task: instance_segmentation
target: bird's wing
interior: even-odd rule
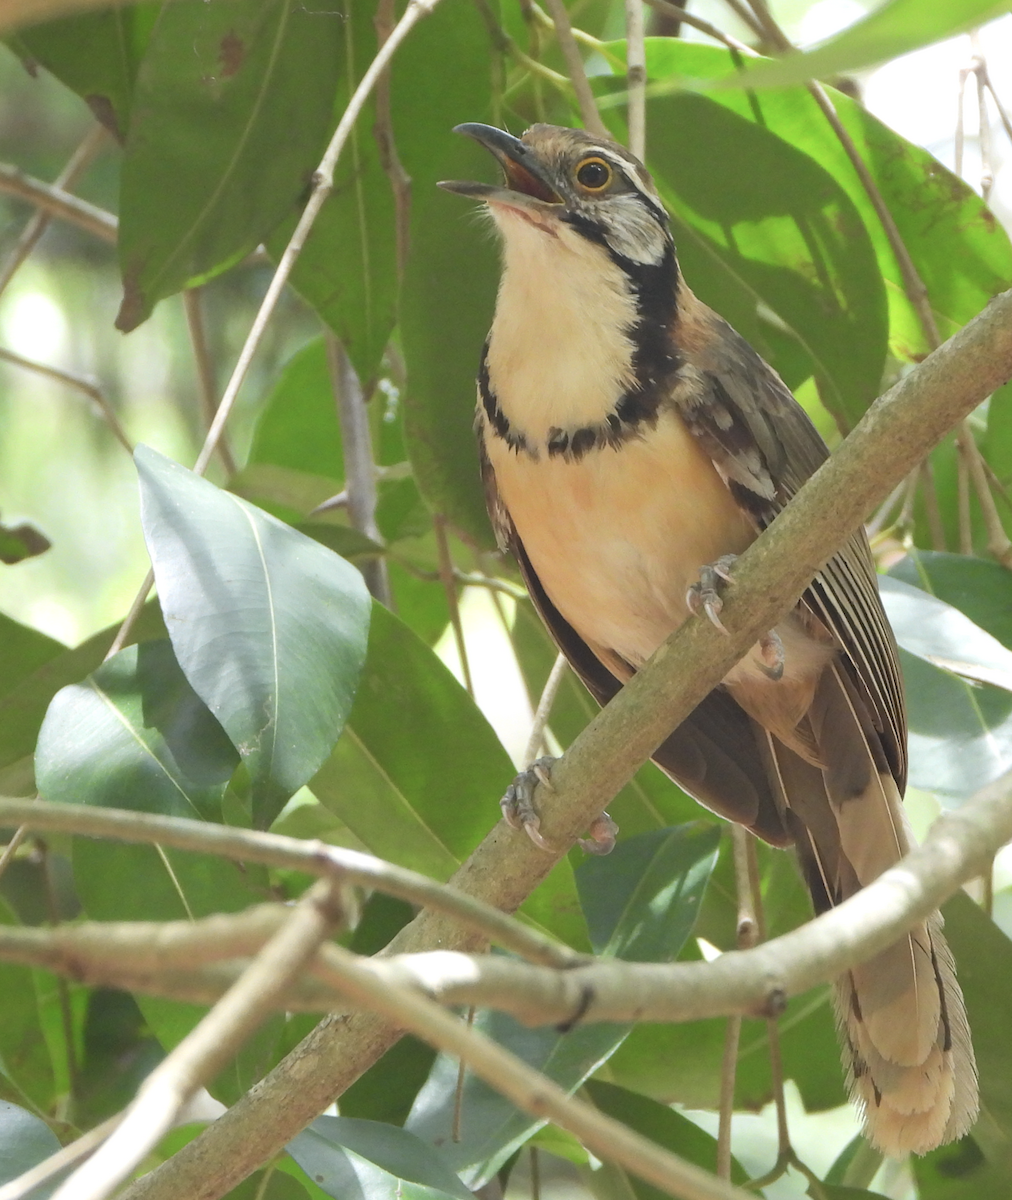
[[[679,410],[690,431],[701,441],[738,502],[760,529],[765,529],[829,454],[808,416],[776,374],[726,322],[705,308],[696,318],[688,361],[692,384],[678,393]],[[907,773],[905,704],[895,643],[880,601],[875,571],[864,530],[858,530],[818,573],[804,595],[804,602],[823,622],[846,653],[846,667],[868,705],[893,777],[902,793]]]

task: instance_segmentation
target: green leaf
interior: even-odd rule
[[[257,422],[247,464],[269,464],[315,475],[334,481],[333,492],[339,491],[344,479],[342,439],[333,387],[328,369],[324,339],[320,336],[309,342],[288,359],[264,404]]]
[[[968,679],[991,684],[1012,692],[1012,652],[956,608],[918,588],[886,575],[879,578],[879,588],[889,620],[900,648],[934,665]]]
[[[287,1150],[312,1179],[329,1195],[341,1200],[360,1195],[378,1197],[432,1197],[453,1197],[457,1200],[472,1200],[472,1194],[460,1181],[441,1156],[417,1136],[395,1126],[357,1119],[324,1116],[318,1119],[288,1144]]]
[[[716,861],[720,830],[709,822],[695,823],[623,839],[608,856],[589,857],[576,869],[575,876],[595,955],[645,962],[671,961],[678,955],[694,924],[705,887]]]
[[[584,1088],[596,1107],[666,1149],[712,1173],[716,1167],[716,1139],[676,1111],[649,1098],[611,1084],[589,1079]],[[628,1179],[637,1200],[653,1200],[665,1194],[630,1172]],[[732,1159],[731,1180],[739,1184],[746,1182],[749,1177],[736,1160]]]
[[[13,1104],[0,1100],[0,1185],[8,1183],[61,1149],[58,1138],[43,1121],[29,1112]],[[44,1200],[55,1191],[59,1181],[51,1181],[46,1187],[33,1189],[27,1195],[29,1200]]]
[[[63,644],[37,630],[21,624],[0,612],[0,655],[4,664],[3,676],[0,680],[0,693],[7,695],[26,678],[47,662],[58,656],[67,649]]]
[[[812,79],[827,78],[872,66],[980,25],[1008,11],[1007,0],[887,0],[878,8],[825,43],[804,53],[789,55],[775,62],[761,64],[724,81],[726,85],[754,89],[785,86]]]
[[[126,648],[81,682],[62,689],[54,698],[40,732],[36,753],[36,779],[42,797],[51,801],[104,805],[174,816],[221,820],[221,800],[240,757],[222,728],[186,680],[166,639]]]
[[[53,696],[64,686],[78,681],[100,665],[119,628],[118,624],[100,632],[73,650],[64,649],[46,639],[39,641],[42,635],[28,636],[21,626],[15,632],[0,619],[0,646],[4,647],[4,664],[8,647],[13,643],[15,652],[11,657],[16,685],[0,699],[0,793],[23,795],[34,792],[33,754],[39,730]],[[166,636],[158,604],[150,602],[143,610],[129,641],[138,642]],[[22,667],[17,668],[19,654]]]
[[[125,139],[130,117],[136,74],[158,9],[155,4],[138,4],[133,6],[72,16],[21,30],[16,41],[18,50],[28,55],[85,100],[97,119],[121,142]]]
[[[1012,767],[1012,695],[988,684],[974,684],[900,648],[900,659],[904,674],[908,711],[911,784],[954,800],[967,797]],[[975,597],[976,606],[1012,595],[1012,579],[996,564],[980,563],[980,572],[967,557],[919,553],[892,567],[891,574],[925,591],[936,591],[931,574],[936,573],[943,585],[953,577],[957,562],[961,589],[972,585],[970,573],[975,571],[981,579],[981,594]],[[954,618],[951,655],[973,656],[975,646],[979,649],[978,658],[987,657],[987,633],[978,630],[971,644],[964,624]],[[921,618],[921,633],[927,633],[927,625]],[[995,651],[991,659],[1002,665]]]
[[[380,361],[395,322],[398,281],[395,199],[380,152],[375,92],[363,108],[335,170],[333,187],[291,272],[290,283],[340,338],[363,384],[368,387],[378,373]],[[337,90],[336,112],[342,112],[378,49],[373,6],[345,0],[339,5],[341,41],[338,60],[344,68]],[[279,259],[297,223],[297,214],[284,222],[266,243],[273,258]]]
[[[639,845],[621,856],[615,874],[622,901],[617,905],[597,904],[591,921],[596,943],[605,945],[616,956],[657,954],[663,961],[677,954],[692,927],[713,862],[718,831],[698,825],[650,833],[629,840]],[[414,1107],[407,1126],[441,1147],[471,1187],[481,1186],[543,1123],[518,1109],[472,1074],[465,1077],[461,1109],[463,1120],[459,1141],[451,1137],[457,1087],[457,1063],[441,1054]],[[488,1036],[568,1090],[574,1090],[608,1059],[629,1033],[631,1026],[601,1023],[582,1025],[564,1034],[555,1029],[528,1029],[504,1013],[479,1013],[475,1024]],[[584,903],[591,887],[600,890],[607,886],[599,869],[584,863],[577,871]],[[649,863],[647,885],[639,890],[629,879],[630,862]],[[672,936],[658,933],[665,922],[671,926]]]
[[[925,591],[960,611],[1007,648],[1012,648],[1012,574],[996,562],[961,555],[915,549],[889,569],[890,576]]]
[[[143,1080],[164,1057],[164,1052],[148,1028],[144,1016],[132,996],[125,992],[99,987],[89,993],[83,1032],[83,1057],[75,1080],[74,1097],[74,1121],[79,1128],[90,1128],[124,1108],[131,1102]]]
[[[0,1023],[0,1074],[4,1093],[40,1112],[48,1112],[57,1100],[57,1091],[53,1068],[42,1026],[32,969],[5,962],[0,964],[0,995],[4,996],[3,1019]],[[0,925],[14,925],[18,923],[14,913],[5,901],[0,900]]]
[[[370,600],[359,572],[325,548],[144,446],[135,454],[140,478],[142,518],[162,606],[177,659],[192,687],[224,727],[248,769],[253,785],[255,825],[266,827],[290,796],[312,776],[329,754],[350,711],[365,653]]]
[[[404,167],[413,180],[410,234],[411,251],[401,293],[400,327],[409,383],[403,401],[407,449],[421,493],[435,511],[443,513],[462,533],[486,549],[494,545],[485,510],[472,427],[476,376],[481,348],[492,318],[497,275],[495,246],[474,219],[473,207],[435,189],[436,181],[451,178],[478,178],[490,165],[478,146],[450,132],[462,120],[488,120],[490,61],[489,38],[476,6],[441,5],[411,34],[394,61],[391,89],[393,128]]]
[[[353,709],[337,747],[309,785],[316,796],[345,822],[372,854],[445,880],[499,817],[497,802],[513,775],[513,768],[490,725],[455,678],[428,647],[390,612],[376,603],[369,632],[368,651]]]
[[[303,0],[234,0],[227,4],[163,5],[138,74],[122,172],[119,247],[124,293],[116,327],[128,332],[147,318],[158,299],[218,274],[253,250],[294,206],[320,159],[331,121],[340,61],[338,53],[341,22],[337,15]]]

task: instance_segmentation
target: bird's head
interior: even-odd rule
[[[635,157],[615,142],[575,129],[536,123],[519,138],[487,125],[472,123],[458,125],[454,130],[476,140],[494,155],[505,173],[504,186],[455,181],[440,183],[442,188],[486,203],[507,241],[518,222],[541,230],[549,239],[568,241],[575,236],[602,246],[616,260],[642,267],[658,266],[670,255],[671,241],[668,215],[645,168]]]

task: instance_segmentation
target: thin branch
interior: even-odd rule
[[[939,503],[933,468],[930,457],[926,457],[922,462],[919,473],[925,513],[934,550],[944,552],[947,548],[945,530]]]
[[[403,988],[382,985],[363,962],[341,947],[329,947],[327,970],[319,972],[345,993],[419,1036],[435,1047],[466,1062],[470,1070],[523,1110],[539,1118],[546,1118],[577,1136],[588,1149],[604,1160],[616,1162],[671,1195],[686,1200],[751,1200],[747,1193],[684,1160],[581,1101],[568,1096],[564,1089],[476,1030],[429,1001]]]
[[[56,1191],[53,1200],[104,1200],[123,1182],[169,1129],[184,1106],[204,1083],[214,1078],[275,1007],[275,1002],[342,920],[343,913],[338,886],[329,881],[319,881],[300,900],[281,929],[268,941],[237,983],[145,1080],[120,1124],[97,1153]]]
[[[294,869],[319,877],[372,889],[445,914],[476,935],[535,962],[568,967],[586,958],[530,928],[491,905],[458,892],[446,884],[364,853],[314,840],[307,840],[211,823],[117,809],[0,797],[0,825],[168,847],[280,868]]]
[[[106,243],[115,244],[118,236],[118,222],[115,216],[85,201],[58,187],[33,178],[14,166],[0,163],[0,191],[27,201],[43,212],[80,228]]]
[[[938,818],[921,846],[850,899],[786,935],[706,962],[663,964],[584,959],[572,953],[525,963],[500,955],[470,954],[444,949],[363,960],[357,968],[375,978],[378,988],[409,989],[443,1005],[495,1007],[532,1026],[573,1022],[575,1013],[581,1022],[674,1022],[740,1014],[763,1016],[782,1009],[787,999],[832,979],[891,944],[990,864],[996,851],[1012,837],[1012,776],[1011,772],[970,799],[963,808]],[[290,909],[267,903],[240,914],[220,915],[192,922],[67,924],[49,930],[32,927],[0,927],[0,960],[38,966],[93,983],[122,981],[156,993],[161,979],[169,994],[211,1001],[233,982],[246,963],[220,960],[253,954],[282,927]],[[277,995],[278,1007],[333,1008],[333,995],[297,988]],[[327,980],[333,948],[325,944],[315,959],[314,976]],[[758,928],[758,914],[742,925]]]
[[[647,4],[657,12],[675,19],[696,29],[729,48],[750,56],[755,56],[756,52],[751,48],[707,21],[688,12],[665,0],[644,0]]]
[[[376,521],[377,491],[376,472],[368,412],[359,378],[344,347],[333,333],[327,329],[325,336],[327,361],[341,428],[346,484],[348,516],[353,527],[379,545],[385,543]],[[361,562],[360,569],[371,594],[388,608],[392,605],[386,560],[380,556]]]
[[[1005,531],[993,497],[984,459],[977,444],[968,421],[964,421],[958,444],[961,454],[966,460],[968,471],[976,493],[987,535],[987,549],[1002,566],[1012,570],[1012,544]]]
[[[740,558],[721,613],[728,637],[703,621],[687,621],[574,742],[552,770],[552,804],[542,815],[542,829],[558,850],[549,855],[500,821],[452,878],[455,888],[513,912],[652,752],[727,673],[735,660],[795,604],[811,577],[943,435],[1012,374],[1012,293],[1005,293],[936,352],[917,365],[864,415],[855,429],[766,532]],[[274,1154],[398,1039],[398,1028],[376,1015],[364,1014],[321,1025],[244,1097],[179,1153],[130,1187],[122,1200],[209,1200],[222,1195]],[[479,945],[478,935],[457,930],[446,917],[423,912],[392,941],[391,954],[438,946],[447,952]],[[896,871],[873,900],[897,899],[914,877]],[[847,921],[832,932],[847,945],[854,931]],[[726,955],[710,966],[721,973],[737,955]],[[924,914],[938,906],[937,894],[925,895]],[[973,875],[981,872],[987,854],[975,858]],[[783,940],[743,953],[761,955]],[[994,829],[981,840],[991,853]],[[890,928],[882,947],[899,936]],[[705,1015],[717,1015],[709,997]],[[781,969],[770,959],[775,979]],[[879,907],[868,919],[879,920]]]
[[[577,98],[584,127],[596,136],[610,139],[610,135],[600,116],[584,67],[564,0],[544,0],[554,23],[559,46],[567,65],[567,70]]]
[[[103,126],[96,123],[89,130],[54,182],[54,187],[65,192],[70,192],[107,140],[107,133]],[[49,211],[37,210],[25,225],[15,246],[0,270],[0,295],[4,292],[14,275],[30,254],[49,225],[51,218]]]
[[[214,418],[217,405],[217,393],[214,366],[207,342],[202,303],[203,292],[200,287],[184,289],[182,295],[184,308],[194,359],[198,388],[198,396],[205,426],[209,428]],[[224,433],[219,439],[217,451],[223,467],[229,478],[236,473],[236,464]]]
[[[965,556],[973,555],[973,541],[970,502],[970,477],[969,454],[964,447],[964,439],[972,437],[964,421],[962,430],[956,439],[957,493],[958,527],[959,553]]]
[[[545,731],[559,688],[567,670],[568,662],[564,655],[559,653],[544,686],[534,717],[523,759],[524,767],[530,767],[538,757],[543,744]]]
[[[645,37],[643,0],[625,0],[626,46],[626,83],[628,95],[628,125],[629,149],[641,162],[646,160],[646,86],[647,76],[645,54]]]
[[[246,339],[193,469],[194,473],[202,475],[215,451],[240,390],[294,265],[327,198],[333,189],[333,178],[335,166],[368,97],[401,43],[416,23],[434,9],[440,0],[410,0],[398,24],[379,50],[352,96],[314,176],[309,200],[283,253]],[[153,572],[149,574],[117,636],[117,642],[124,643],[153,583]]]
[[[64,370],[28,359],[5,348],[0,348],[0,359],[14,365],[64,384],[77,391],[82,393],[92,400],[101,416],[113,434],[129,455],[133,455],[133,447],[121,425],[115,412],[101,388],[93,381]]]

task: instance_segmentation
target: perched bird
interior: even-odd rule
[[[478,376],[477,426],[489,512],[501,544],[515,555],[539,613],[575,671],[600,703],[607,703],[673,630],[699,609],[719,623],[719,579],[828,455],[820,436],[780,378],[726,322],[697,299],[681,277],[668,216],[646,169],[623,146],[579,130],[536,124],[519,139],[488,125],[457,126],[493,153],[505,175],[504,186],[449,181],[443,188],[485,203],[502,238],[503,265],[496,310]],[[900,859],[911,844],[901,800],[906,774],[905,706],[894,641],[883,611],[867,539],[861,530],[820,571],[795,609],[743,659],[657,750],[653,760],[698,801],[776,846],[795,845],[817,912],[843,901]],[[835,1003],[849,1085],[873,1144],[888,1154],[922,1153],[965,1134],[978,1112],[976,1069],[963,1000],[937,912],[906,937],[836,981]]]

